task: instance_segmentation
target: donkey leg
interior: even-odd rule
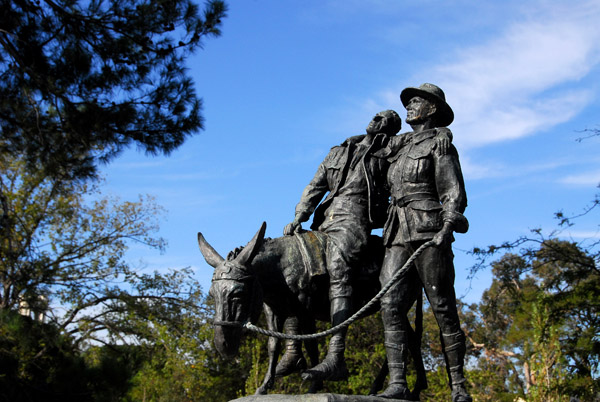
[[[315,367],[319,362],[319,357],[318,344],[316,339],[305,340],[305,345],[310,362],[311,367]],[[311,381],[308,393],[316,393],[323,389],[323,380],[318,379]],[[311,333],[311,334],[316,332],[316,325],[314,319],[310,319],[306,324],[306,333]]]
[[[275,371],[279,355],[281,352],[281,341],[277,338],[273,337],[269,337],[268,344],[269,366],[262,385],[255,392],[256,395],[263,395],[268,393],[268,390],[273,388],[275,377]],[[282,331],[283,323],[281,319],[275,315],[271,309],[265,305],[264,310],[269,330],[280,332]]]

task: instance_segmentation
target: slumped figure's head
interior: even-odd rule
[[[396,134],[400,131],[401,127],[401,119],[397,113],[392,110],[386,110],[376,114],[368,125],[366,129],[367,134],[371,134],[384,133],[388,135],[392,136]]]

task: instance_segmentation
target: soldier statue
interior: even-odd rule
[[[340,324],[351,316],[353,306],[351,302],[352,289],[351,282],[352,268],[362,259],[372,229],[383,226],[385,220],[388,198],[385,188],[386,146],[388,142],[401,128],[401,119],[393,110],[386,110],[377,114],[368,125],[366,130],[367,134],[348,138],[339,146],[334,146],[319,167],[313,179],[306,187],[296,208],[294,220],[284,228],[284,235],[290,235],[301,229],[301,223],[307,221],[314,211],[314,216],[311,228],[328,234],[326,258],[330,284],[329,293],[331,322],[334,326]],[[343,380],[349,376],[344,357],[346,329],[333,335],[329,343],[327,355],[321,363],[303,373],[304,380]],[[297,360],[299,346],[287,347],[282,361],[291,363]],[[278,373],[284,373],[288,371],[284,364],[278,367]]]
[[[463,371],[465,351],[465,336],[460,327],[454,287],[454,272],[452,248],[453,232],[466,233],[469,223],[463,214],[467,201],[458,155],[453,145],[441,152],[434,138],[439,128],[448,126],[454,119],[453,111],[446,102],[444,92],[436,85],[424,84],[417,88],[407,88],[402,91],[400,98],[407,111],[406,121],[414,131],[393,138],[388,145],[391,149],[387,179],[391,197],[387,220],[384,227],[383,239],[386,250],[380,278],[383,287],[419,246],[432,239],[436,246],[426,248],[407,272],[384,296],[381,301],[385,334],[385,342],[390,378],[387,389],[378,396],[391,399],[412,399],[406,380],[406,362],[408,346],[408,325],[407,312],[416,293],[424,289],[440,329],[442,346],[452,393],[452,402],[472,402],[471,398],[465,387]]]

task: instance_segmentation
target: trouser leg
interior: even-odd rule
[[[388,359],[389,377],[389,384],[400,384],[405,386],[407,385],[406,376],[407,342],[406,331],[385,331],[385,340],[386,354]]]
[[[388,361],[389,379],[387,388],[378,396],[382,398],[393,399],[407,399],[412,397],[407,385],[406,371],[408,344],[407,333],[404,331],[389,331],[385,330],[385,340],[386,354]]]
[[[330,301],[330,313],[331,323],[333,327],[342,323],[352,315],[352,290],[350,274],[351,270],[342,250],[335,245],[331,245],[328,250],[328,268],[330,279],[329,295]],[[347,327],[332,335],[330,340],[328,350],[327,359],[338,362],[343,363],[345,368],[344,356],[345,348],[345,342],[347,331]]]
[[[382,299],[381,304],[383,317],[386,354],[388,360],[389,376],[388,386],[384,392],[377,396],[390,399],[409,399],[411,394],[407,386],[406,371],[408,348],[408,325],[407,312],[411,306],[415,287],[410,285],[418,281],[414,269],[407,273],[404,279],[390,289]],[[406,249],[395,247],[387,249],[380,277],[382,287],[386,285],[397,270],[401,268],[408,256]]]
[[[418,271],[441,333],[440,339],[442,344],[449,381],[452,391],[453,402],[468,402],[472,400],[465,388],[464,361],[466,349],[465,336],[460,327],[460,322],[456,305],[456,298],[454,288],[454,276],[453,255],[450,248],[443,248],[429,247],[416,261]]]
[[[460,330],[451,334],[441,334],[443,348],[449,380],[452,391],[452,402],[473,402],[465,386],[466,381],[463,370],[466,350],[464,333]]]
[[[329,299],[330,297],[330,314],[332,326],[336,326],[347,320],[352,314],[352,289],[350,281],[350,268],[341,249],[331,243],[328,247],[327,257],[328,259],[328,270],[330,278]],[[302,378],[313,380],[344,380],[349,376],[344,357],[347,328],[345,328],[332,335],[329,343],[327,355],[321,363],[305,372]]]
[[[336,381],[348,379],[348,372],[344,356],[347,327],[332,335],[329,343],[327,355],[323,361],[313,368],[306,371],[302,376],[304,380],[325,380]],[[332,326],[337,326],[351,316],[352,311],[351,306],[351,299],[348,297],[337,297],[331,300],[331,308]]]

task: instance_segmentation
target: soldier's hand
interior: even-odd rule
[[[443,228],[437,233],[434,236],[432,240],[433,241],[435,246],[439,248],[447,246],[451,244],[452,240],[452,230],[449,224],[445,223]]]
[[[453,136],[451,130],[446,127],[440,127],[436,128],[436,132],[435,141],[436,142],[439,155],[446,155],[449,151]]]
[[[445,247],[446,245],[450,243],[450,234],[445,233],[441,232],[438,232],[433,238],[434,245],[439,248],[441,247]]]
[[[301,229],[301,223],[295,220],[293,221],[284,227],[284,235],[288,236],[292,235],[298,231],[298,229]]]

